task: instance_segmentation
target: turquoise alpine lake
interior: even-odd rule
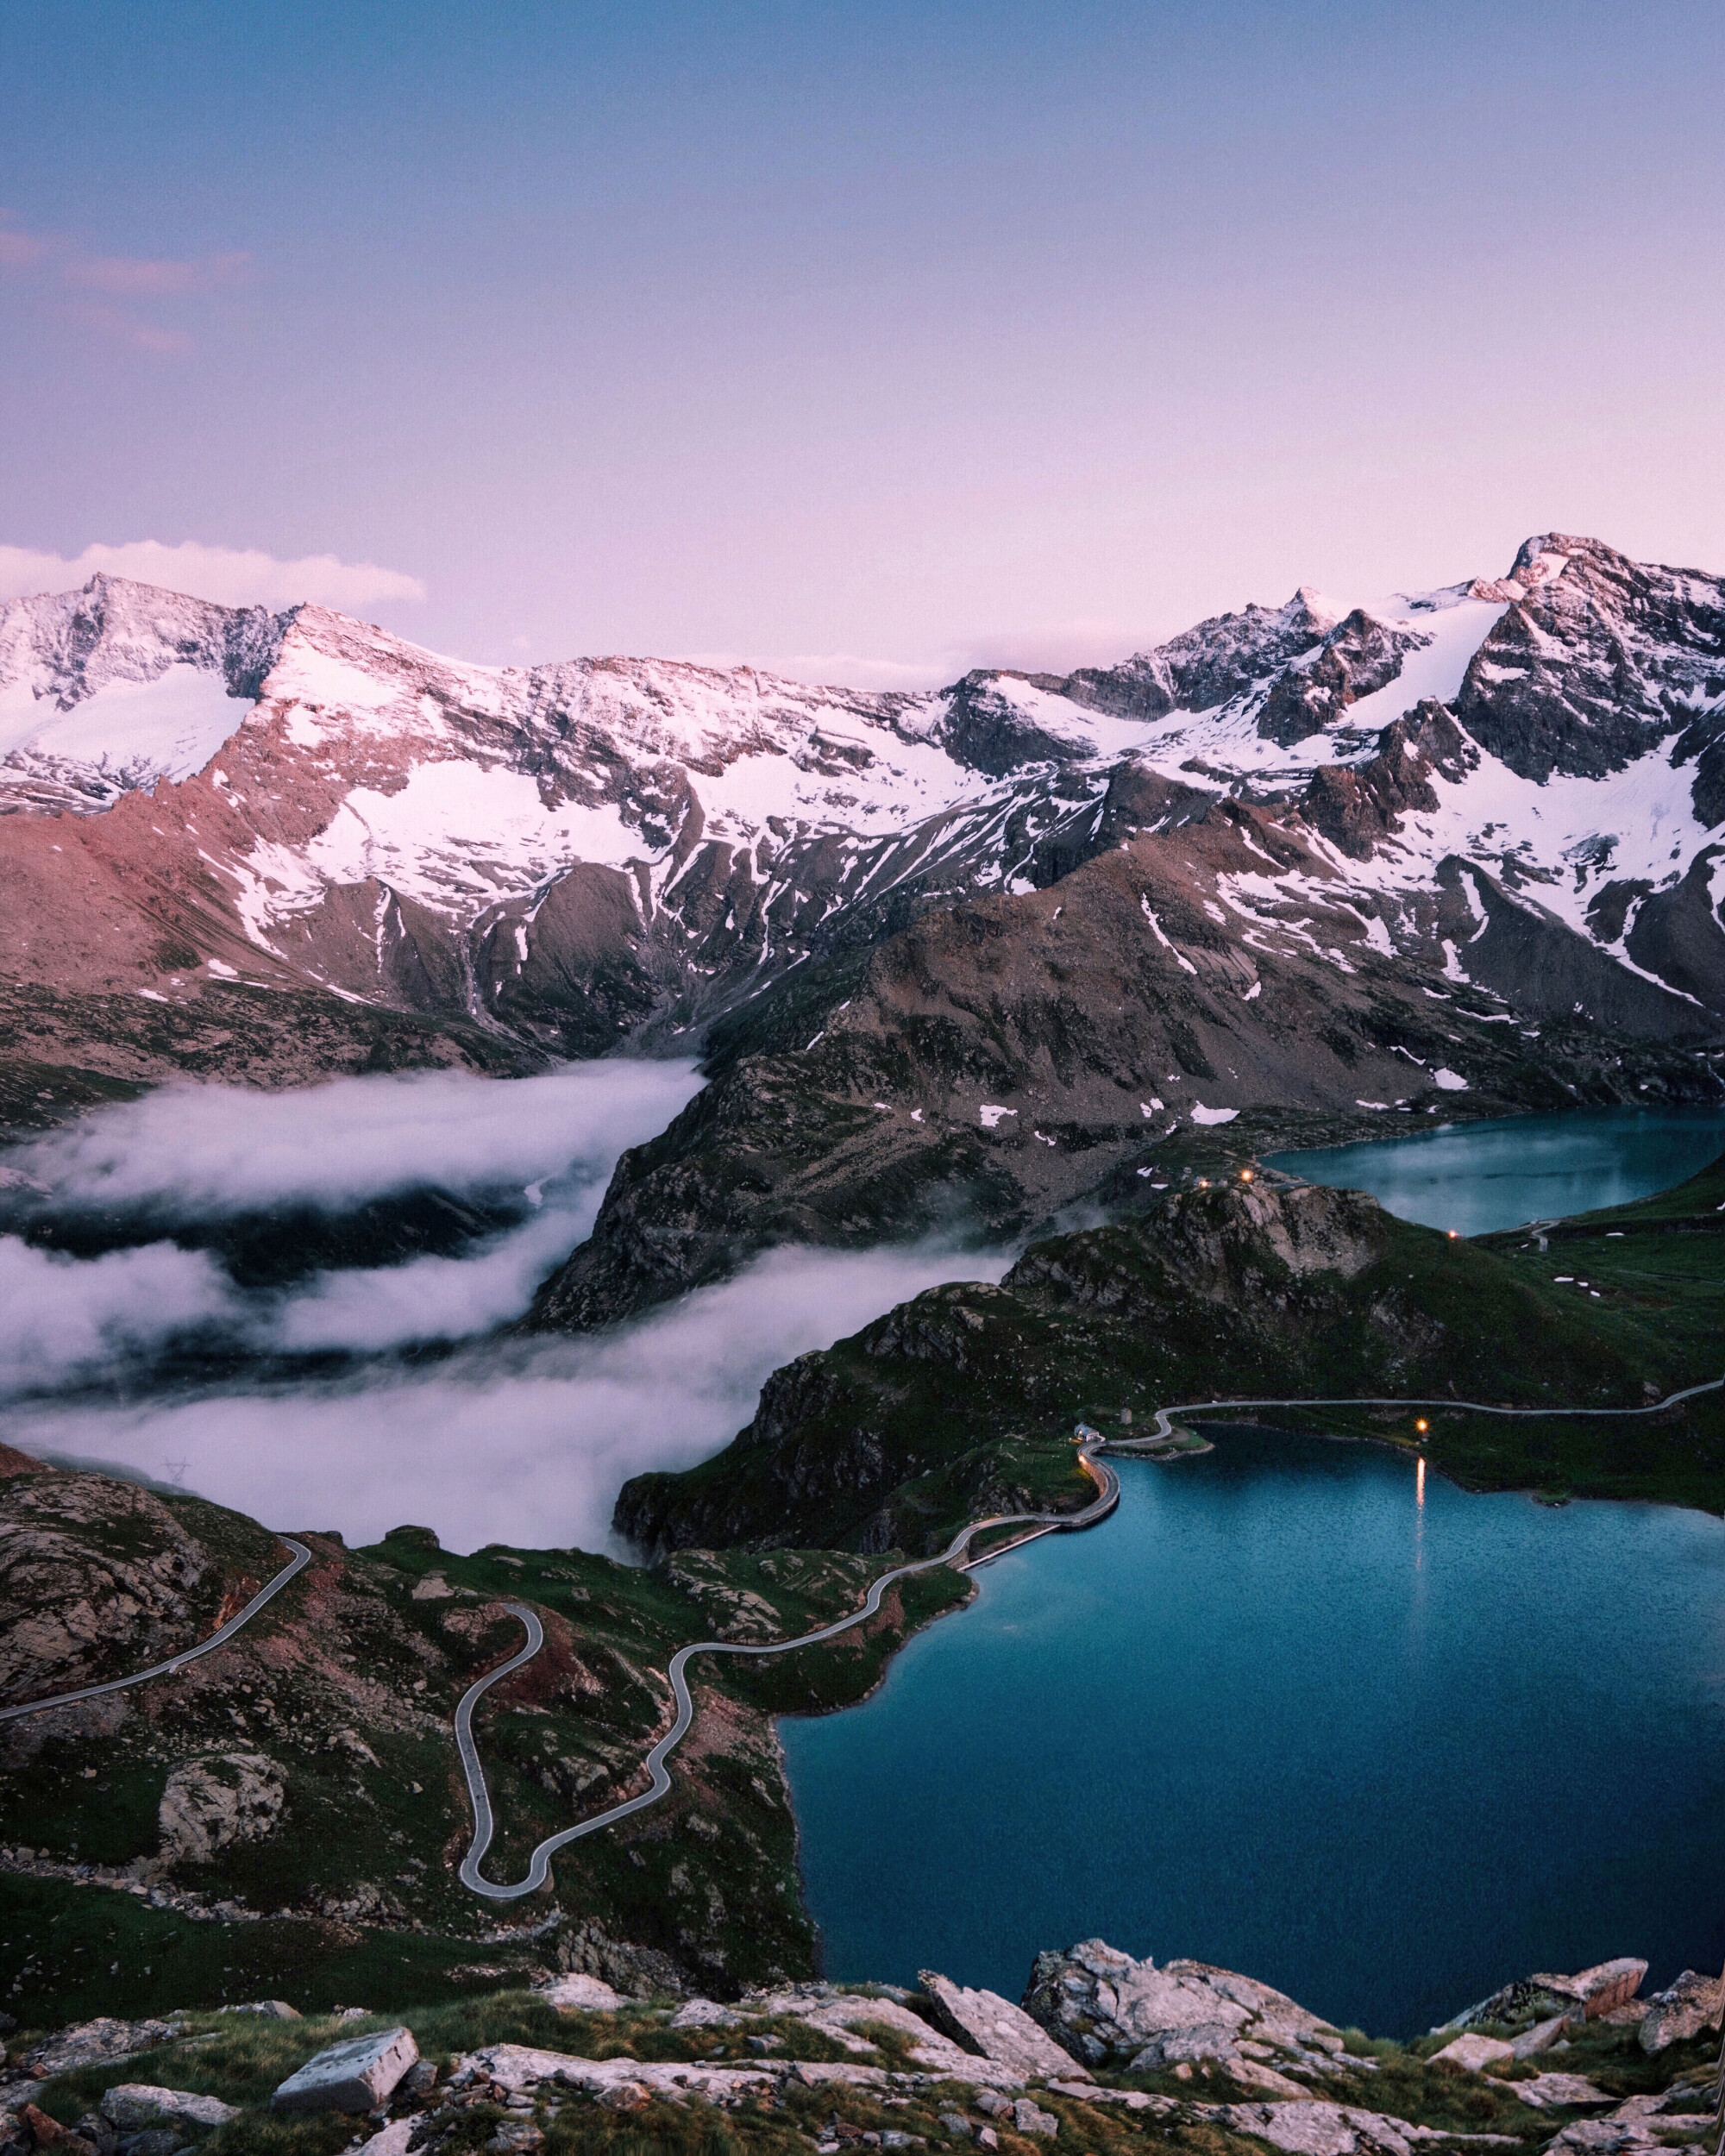
[[[1265,1164],[1327,1186],[1362,1189],[1398,1217],[1471,1236],[1633,1200],[1673,1186],[1708,1165],[1725,1147],[1725,1104],[1671,1109],[1608,1108],[1477,1122],[1333,1148],[1267,1156]]]
[[[808,1894],[832,1979],[913,1982],[921,1966],[1018,1998],[1036,1952],[1099,1934],[1132,1955],[1203,1959],[1266,1980],[1337,2023],[1402,2036],[1425,2030],[1515,1976],[1637,1953],[1665,1980],[1686,1965],[1716,1971],[1725,1951],[1725,1530],[1706,1514],[1644,1504],[1543,1506],[1525,1495],[1472,1495],[1373,1447],[1229,1429],[1209,1454],[1166,1465],[1120,1459],[1123,1500],[1113,1520],[1080,1535],[1044,1539],[978,1574],[978,1601],[913,1639],[869,1701],[831,1717],[781,1720]]]
[[[1211,1426],[1214,1451],[1169,1465],[1120,1459],[1121,1506],[1098,1530],[1042,1540],[982,1571],[977,1601],[911,1641],[869,1702],[841,1714],[779,1723],[800,1827],[802,1868],[830,1977],[913,1982],[922,1966],[1017,1998],[1036,1952],[1099,1934],[1133,1955],[1203,1959],[1267,1980],[1339,2024],[1408,2036],[1448,2017],[1513,1976],[1643,1955],[1655,1983],[1725,1957],[1725,1524],[1694,1510],[1465,1493],[1416,1463],[1371,1447]],[[1275,1162],[1314,1181],[1370,1190],[1397,1214],[1474,1234],[1639,1197],[1694,1174],[1725,1146],[1725,1110],[1626,1110],[1466,1125]]]

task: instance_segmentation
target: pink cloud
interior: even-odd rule
[[[238,251],[220,255],[188,260],[97,257],[73,260],[66,265],[61,274],[67,284],[116,296],[139,298],[170,296],[230,285],[242,279],[252,260],[248,252]]]
[[[0,267],[30,267],[39,261],[49,250],[50,241],[37,235],[17,230],[14,227],[14,213],[0,209]]]
[[[81,303],[66,310],[66,317],[76,325],[111,340],[141,350],[166,354],[185,354],[194,349],[194,341],[185,330],[154,324],[122,310],[92,303]]]

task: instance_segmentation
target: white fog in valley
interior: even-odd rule
[[[932,1244],[850,1254],[785,1249],[638,1323],[583,1338],[484,1338],[524,1310],[538,1282],[588,1232],[618,1155],[660,1131],[700,1085],[692,1063],[600,1062],[515,1081],[444,1073],[345,1080],[282,1094],[175,1087],[94,1114],[8,1156],[9,1193],[50,1204],[56,1215],[143,1213],[162,1238],[81,1259],[0,1236],[0,1384],[6,1440],[27,1451],[178,1483],[281,1527],[333,1528],[359,1543],[409,1520],[434,1528],[451,1550],[500,1541],[529,1546],[606,1547],[618,1486],[643,1469],[685,1467],[712,1453],[750,1419],[762,1381],[778,1364],[854,1331],[897,1302],[947,1278],[998,1278],[1008,1261]],[[398,1264],[317,1271],[282,1289],[241,1288],[215,1254],[177,1248],[167,1231],[274,1208],[306,1207],[338,1216],[372,1200],[429,1186],[459,1198],[512,1194],[522,1219],[452,1256],[422,1255]],[[368,1357],[335,1378],[170,1390],[151,1386],[150,1356],[199,1339],[267,1357],[332,1349]],[[392,1351],[430,1341],[459,1344],[439,1361],[407,1367]]]
[[[687,1467],[712,1453],[750,1419],[762,1381],[776,1366],[856,1330],[899,1301],[949,1278],[998,1280],[1009,1259],[921,1245],[851,1255],[792,1248],[774,1252],[731,1282],[693,1294],[650,1319],[588,1338],[511,1342],[467,1350],[431,1369],[325,1386],[220,1394],[119,1409],[44,1406],[12,1411],[8,1439],[28,1451],[167,1478],[279,1527],[337,1528],[352,1542],[371,1540],[405,1520],[434,1527],[447,1548],[468,1551],[492,1540],[533,1547],[606,1548],[616,1490],[627,1476],[648,1469]]]

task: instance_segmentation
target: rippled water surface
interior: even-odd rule
[[[1267,1979],[1335,2021],[1389,2034],[1423,2030],[1513,1975],[1638,1953],[1664,1978],[1686,1965],[1716,1968],[1725,1941],[1725,1526],[1678,1508],[1581,1502],[1554,1510],[1522,1495],[1472,1495],[1373,1449],[1236,1432],[1208,1456],[1168,1466],[1123,1460],[1120,1512],[1101,1530],[1039,1542],[982,1574],[979,1601],[913,1640],[869,1702],[834,1717],[781,1723],[802,1832],[806,1877],[833,1977],[913,1982],[921,1965],[1018,1997],[1036,1951],[1099,1934],[1134,1955],[1192,1956]]]

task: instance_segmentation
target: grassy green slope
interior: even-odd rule
[[[624,1489],[618,1524],[658,1545],[775,1541],[932,1547],[965,1515],[1019,1497],[1082,1499],[1066,1438],[1078,1418],[1123,1432],[1119,1415],[1180,1403],[1274,1397],[1423,1396],[1510,1406],[1635,1408],[1725,1370],[1725,1168],[1719,1163],[1677,1192],[1554,1231],[1546,1251],[1527,1235],[1467,1242],[1390,1218],[1362,1195],[1234,1182],[1175,1192],[1142,1219],[1033,1246],[997,1289],[973,1283],[932,1289],[824,1354],[806,1356],[769,1379],[755,1421],[726,1451],[687,1474],[639,1477]],[[1478,1483],[1671,1499],[1725,1510],[1725,1405],[1716,1395],[1665,1415],[1508,1420],[1445,1408],[1427,1413],[1423,1433],[1411,1411],[1276,1414],[1284,1425],[1421,1442],[1443,1465]]]

